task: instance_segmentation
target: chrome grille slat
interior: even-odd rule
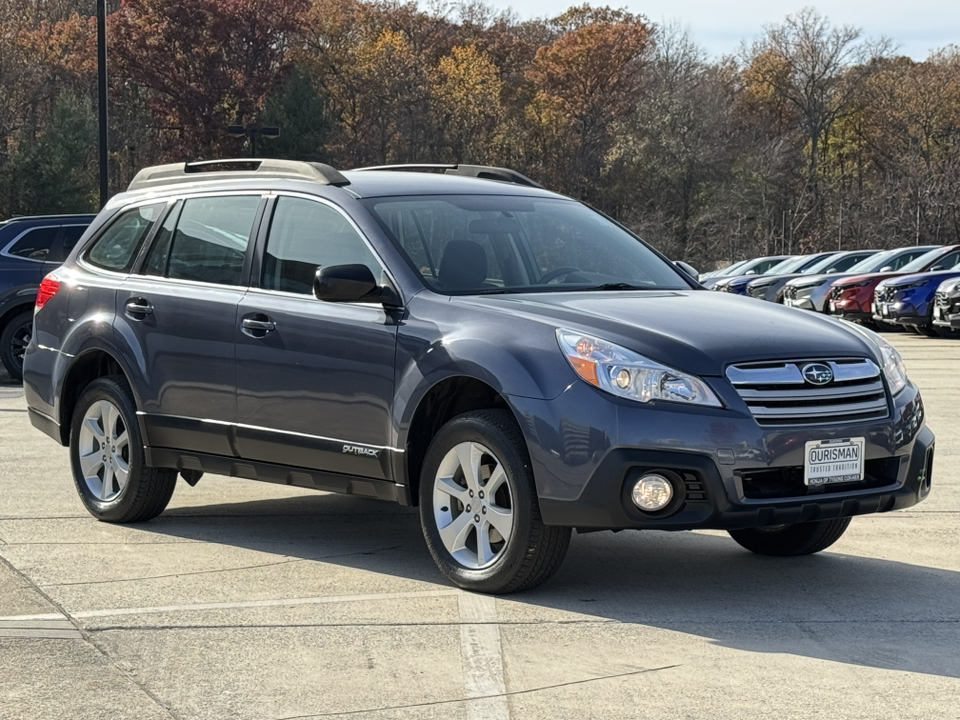
[[[726,375],[759,424],[768,426],[787,425],[831,424],[854,421],[884,419],[889,413],[887,394],[880,369],[873,361],[864,358],[827,360],[817,359],[737,364],[727,368]],[[826,385],[813,385],[805,380],[801,370],[808,363],[828,364],[834,374],[834,380]]]
[[[820,387],[810,386],[810,391],[800,388],[784,390],[759,390],[748,388],[738,388],[739,395],[749,404],[751,400],[778,401],[801,400],[826,400],[850,397],[859,397],[870,394],[884,393],[883,383],[877,380],[866,384],[842,385],[835,387]]]
[[[935,296],[935,302],[937,306],[947,308],[950,304],[949,299],[947,293],[938,291]]]

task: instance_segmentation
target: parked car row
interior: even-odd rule
[[[43,277],[62,263],[96,215],[73,215],[16,217],[0,223],[0,360],[13,380],[21,380],[24,353],[32,334],[34,305],[38,287]]]
[[[700,280],[704,285],[718,291],[744,295],[797,308],[834,315],[879,330],[891,330],[898,327],[931,336],[960,337],[960,245],[927,245],[883,250],[832,251],[800,256],[773,256],[743,261]],[[746,267],[754,270],[748,275],[743,272]]]

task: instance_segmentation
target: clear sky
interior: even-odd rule
[[[765,25],[778,22],[809,4],[836,25],[852,25],[862,29],[866,37],[888,36],[898,47],[897,54],[906,55],[918,60],[926,58],[930,50],[940,48],[952,43],[960,45],[960,0],[838,0],[830,4],[783,0],[619,0],[593,1],[589,4],[626,7],[629,11],[644,15],[653,22],[675,21],[690,31],[695,41],[714,56],[736,52],[742,40],[751,40],[761,34]],[[580,4],[584,0],[489,0],[497,9],[510,7],[523,18],[554,16],[571,5]]]

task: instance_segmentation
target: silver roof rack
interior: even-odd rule
[[[350,181],[333,167],[322,163],[272,159],[222,159],[184,163],[177,163],[148,167],[138,172],[128,187],[130,191],[161,185],[192,182],[207,179],[230,179],[263,177],[308,180],[322,184],[339,186],[348,185]]]
[[[493,180],[543,189],[541,185],[528,177],[512,169],[487,166],[456,164],[399,164],[359,168],[354,171],[389,171],[412,172],[430,172],[465,176]]]

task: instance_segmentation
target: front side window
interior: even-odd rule
[[[145,269],[146,273],[176,279],[224,285],[240,285],[242,281],[244,259],[256,216],[261,200],[260,195],[240,195],[193,198],[185,200],[176,219],[170,219],[177,215],[176,211],[170,214],[167,221],[177,223],[171,234],[166,222],[148,256]]]
[[[86,260],[92,265],[102,268],[122,272],[128,271],[142,242],[147,236],[164,207],[163,203],[135,208],[121,213],[95,241],[86,256]]]
[[[477,196],[438,196],[373,198],[363,202],[411,262],[427,286],[445,294],[461,293],[579,291],[611,289],[691,289],[681,273],[631,234],[598,213],[577,202],[551,198],[485,195]]]
[[[363,264],[370,268],[376,278],[380,276],[381,266],[362,238],[342,213],[327,205],[307,199],[283,196],[277,200],[268,235],[261,276],[261,288],[303,294],[311,294],[317,267],[351,264]]]
[[[11,255],[32,260],[42,261],[47,259],[59,231],[59,225],[50,227],[39,227],[26,231],[12,246],[7,252]]]

